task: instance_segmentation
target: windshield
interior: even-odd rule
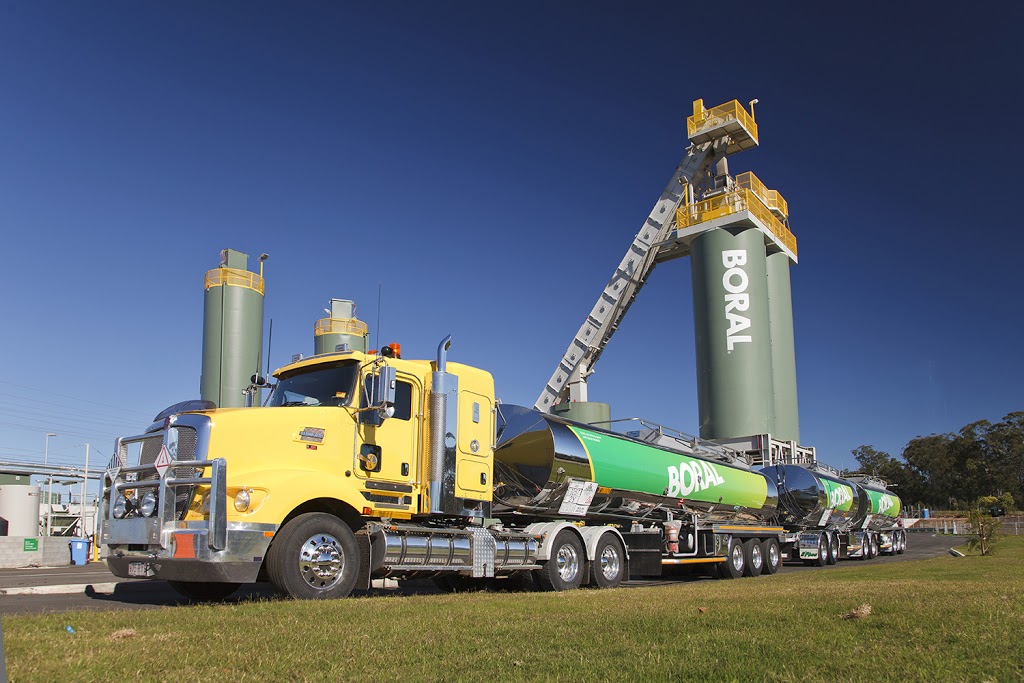
[[[282,377],[273,392],[267,405],[272,407],[287,406],[348,406],[355,388],[358,371],[358,361],[345,361],[338,363],[319,365],[301,369]]]

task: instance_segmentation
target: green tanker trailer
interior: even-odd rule
[[[605,430],[568,421],[527,408],[505,405],[501,407],[495,455],[495,491],[491,514],[509,527],[535,529],[547,520],[579,518],[580,529],[618,527],[629,557],[629,574],[636,576],[661,575],[667,566],[709,565],[725,578],[777,572],[782,560],[780,541],[785,529],[769,522],[776,514],[779,496],[774,481],[723,451],[684,453]]]
[[[819,469],[812,470],[798,465],[774,465],[761,470],[778,488],[780,501],[774,521],[784,526],[786,531],[781,543],[784,559],[802,560],[805,564],[823,566],[847,558],[870,559],[881,552],[902,554],[906,543],[905,533],[897,521],[900,505],[898,496],[887,490],[881,481],[859,478],[847,480]]]

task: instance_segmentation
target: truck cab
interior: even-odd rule
[[[104,482],[101,540],[109,549],[108,564],[116,576],[166,579],[188,596],[208,599],[232,592],[239,584],[268,579],[282,591],[300,597],[335,597],[367,583],[375,563],[462,569],[475,563],[463,528],[490,515],[495,407],[493,380],[486,371],[446,361],[447,339],[434,363],[352,351],[329,353],[296,361],[274,372],[277,382],[265,407],[187,410],[163,416],[141,435],[118,439]],[[454,529],[445,533],[405,533],[388,541],[388,531],[404,524],[416,529],[442,523]],[[396,563],[394,544],[402,547]]]

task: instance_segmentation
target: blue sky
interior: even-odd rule
[[[850,449],[865,443],[897,453],[910,438],[1023,409],[1020,192],[1019,73],[1018,9],[1004,6],[996,16],[972,4],[960,15],[936,14],[934,5],[779,5],[696,11],[684,3],[322,3],[42,3],[5,0],[0,6],[0,216],[4,256],[0,279],[0,460],[41,460],[47,430],[52,461],[80,465],[87,441],[105,462],[115,435],[138,430],[166,405],[198,395],[203,277],[223,247],[268,254],[266,312],[274,321],[273,364],[312,350],[312,327],[330,297],[351,298],[383,342],[400,341],[406,357],[431,357],[444,334],[454,333],[452,359],[490,369],[504,402],[532,404],[684,152],[686,119],[696,97],[710,104],[756,98],[762,147],[733,158],[731,171],[751,170],[788,199],[801,256],[793,281],[802,441],[833,465],[851,465]],[[689,264],[684,260],[659,266],[596,368],[590,397],[612,403],[614,418],[638,415],[694,433],[698,431]]]

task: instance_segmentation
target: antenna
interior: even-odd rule
[[[382,297],[382,283],[378,283],[378,301],[377,316],[376,329],[374,342],[375,346],[380,344],[379,332],[380,328]]]

